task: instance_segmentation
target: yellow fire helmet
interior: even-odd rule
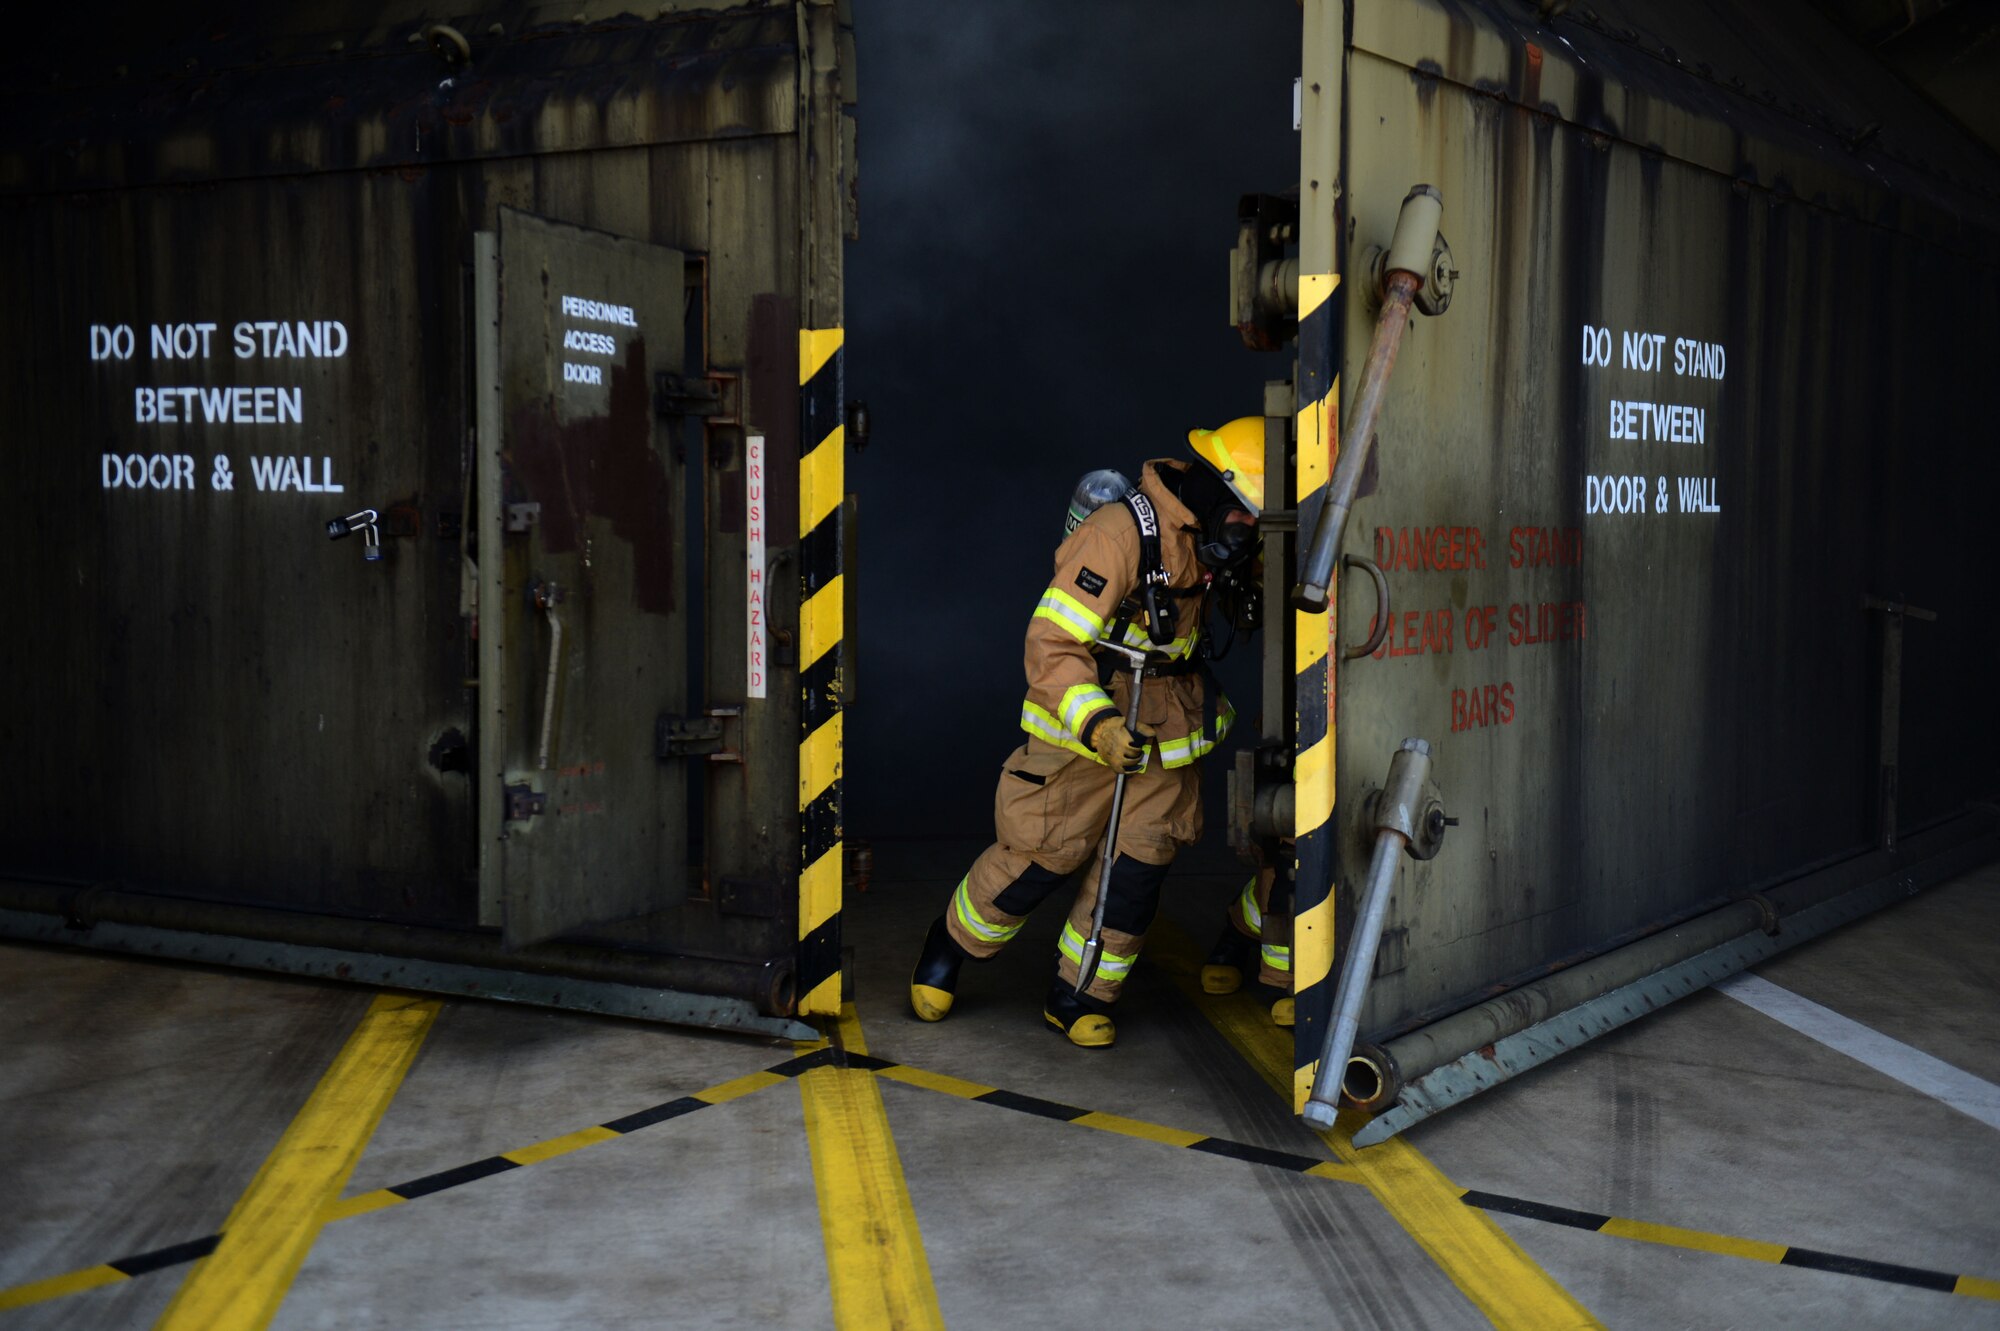
[[[1264,477],[1265,423],[1263,417],[1244,417],[1233,420],[1214,430],[1196,428],[1188,432],[1188,441],[1194,453],[1216,471],[1249,512],[1261,516],[1264,500]]]

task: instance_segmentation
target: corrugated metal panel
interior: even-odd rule
[[[468,64],[438,54],[429,22],[373,18],[351,45],[331,18],[278,33],[265,31],[288,6],[267,6],[221,22],[203,38],[163,41],[159,50],[89,41],[90,62],[82,68],[21,70],[0,99],[0,191],[79,189],[359,168],[408,170],[445,162],[793,133],[798,122],[798,31],[791,5],[718,13],[669,14],[655,21],[572,10],[559,19],[541,10],[503,9],[453,20],[472,55]]]
[[[1934,682],[1973,680],[1996,648],[1981,573],[1935,556],[1945,533],[1975,530],[1996,468],[1976,453],[1987,320],[2000,284],[1991,260],[1993,175],[1971,176],[1980,159],[1936,114],[1814,43],[1812,13],[1688,4],[1647,10],[1646,32],[1672,34],[1666,54],[1601,5],[1591,25],[1526,26],[1486,5],[1417,1],[1357,8],[1348,82],[1348,273],[1362,275],[1411,183],[1438,185],[1460,277],[1449,313],[1416,323],[1403,347],[1380,430],[1380,489],[1358,506],[1347,544],[1390,569],[1398,618],[1383,654],[1340,669],[1338,790],[1346,879],[1367,862],[1359,809],[1404,735],[1430,737],[1448,807],[1463,820],[1434,861],[1403,865],[1389,926],[1407,930],[1406,965],[1375,980],[1363,1031],[1394,1029],[1873,840],[1880,616],[1863,612],[1863,594],[1900,591],[1941,618],[1909,629]],[[1992,785],[1977,759],[1948,741],[1946,717],[1969,706],[1961,690],[1911,681],[1905,691],[1906,823],[1937,815]],[[1824,96],[1833,121],[1898,107],[1876,146],[1854,153],[1786,101]],[[1345,375],[1357,376],[1376,308],[1359,281],[1347,304]],[[1752,71],[1748,97],[1731,89],[1730,69]]]

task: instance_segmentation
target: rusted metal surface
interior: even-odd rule
[[[0,371],[11,407],[0,477],[23,511],[0,538],[39,647],[0,663],[0,745],[33,780],[11,791],[0,831],[0,874],[90,882],[314,919],[470,930],[505,925],[509,891],[533,938],[564,927],[593,947],[789,969],[795,950],[797,686],[746,701],[742,430],[754,427],[790,451],[768,454],[778,477],[796,470],[797,361],[781,354],[805,319],[840,323],[840,155],[809,152],[802,134],[838,144],[844,78],[835,32],[817,34],[806,5],[653,6],[647,19],[592,0],[554,13],[513,5],[452,17],[471,60],[415,4],[242,7],[202,25],[153,9],[99,32],[100,16],[53,16],[56,58],[40,69],[18,52],[0,104],[0,267],[12,300],[0,320]],[[603,365],[617,425],[502,414],[498,466],[478,448],[474,236],[499,231],[505,208],[687,258],[649,294],[644,345],[546,359]],[[573,854],[481,893],[482,827],[511,811],[526,829],[603,820],[598,843],[645,845],[596,862]],[[730,762],[654,753],[664,715],[704,718]],[[659,415],[658,373],[717,387],[712,416]],[[778,913],[719,910],[711,884],[727,878],[782,885]],[[537,304],[553,338],[598,325],[562,315],[557,292],[542,266],[510,298]],[[328,542],[327,521],[377,508],[383,560],[364,562],[360,541]],[[613,755],[572,745],[592,708],[589,729],[619,751],[621,798],[598,798]],[[774,577],[766,609],[777,631],[797,623],[796,578]],[[503,724],[482,735],[480,693],[505,687]],[[497,538],[477,530],[482,482],[504,516]],[[479,799],[481,773],[492,764],[518,798]],[[481,650],[505,639],[503,668],[484,678]],[[599,886],[564,883],[575,864]]]
[[[1408,733],[1434,739],[1437,780],[1463,826],[1434,860],[1403,864],[1388,927],[1408,929],[1407,965],[1374,981],[1362,1032],[1389,1037],[1576,959],[1872,845],[1876,834],[1878,644],[1858,597],[1888,588],[1941,612],[1905,661],[1899,807],[1908,826],[1933,822],[1993,789],[1982,678],[2000,646],[1984,613],[1991,577],[1973,553],[2000,467],[1972,442],[1984,436],[2000,176],[1985,153],[1801,6],[1601,4],[1539,26],[1525,7],[1469,0],[1355,6],[1346,82],[1344,271],[1387,240],[1410,181],[1439,186],[1460,274],[1449,313],[1412,324],[1380,417],[1380,490],[1357,505],[1349,545],[1376,558],[1392,581],[1397,617],[1381,653],[1340,666],[1336,725],[1343,934],[1368,854],[1360,816],[1379,754]],[[1376,307],[1350,291],[1344,341],[1347,379],[1357,380]]]
[[[448,162],[795,133],[798,125],[798,34],[792,5],[764,4],[670,13],[648,22],[602,2],[563,8],[561,18],[527,6],[495,6],[455,25],[468,35],[473,60],[460,65],[440,57],[425,36],[431,23],[416,6],[249,7],[191,30],[185,19],[157,18],[159,42],[106,48],[96,14],[77,14],[78,30],[32,52],[69,52],[69,58],[18,70],[0,104],[0,190],[89,189],[352,169],[413,170]]]

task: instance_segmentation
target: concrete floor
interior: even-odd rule
[[[1405,1138],[1458,1186],[1560,1207],[1977,1277],[2000,1278],[2000,1134],[1721,994],[1702,993],[1410,1131]],[[954,1327],[1487,1326],[1474,1301],[1366,1188],[980,1104],[876,1077],[944,1321]],[[801,1091],[788,1082],[559,1157],[326,1225],[272,1323],[275,1327],[822,1327],[836,1324]],[[371,995],[353,988],[33,947],[0,946],[0,1309],[7,1289],[215,1233],[367,1007]],[[1157,963],[1135,974],[1113,1051],[1076,1051],[1042,1027],[1038,1011],[1060,909],[1050,905],[998,962],[968,970],[955,1015],[933,1027],[905,1015],[902,983],[920,935],[976,846],[878,843],[874,888],[848,901],[862,1027],[874,1056],[1030,1096],[1319,1160],[1329,1155]],[[352,1197],[605,1122],[792,1059],[794,1046],[491,1004],[447,1001],[344,1191]],[[1497,1224],[1602,1324],[1618,1327],[2000,1328],[2000,1301],[1640,1242],[1502,1213]],[[1976,872],[1759,968],[1765,978],[1977,1076],[2000,1082],[2000,865]],[[0,1328],[149,1326],[192,1268],[187,1263],[0,1313]],[[1241,874],[1212,860],[1176,876],[1165,914],[1195,946],[1206,944]]]

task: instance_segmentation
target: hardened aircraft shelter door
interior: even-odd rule
[[[653,376],[682,366],[683,256],[672,250],[501,209],[498,232],[479,235],[475,258],[477,540],[481,923],[502,926],[507,944],[517,946],[671,907],[686,896],[686,775],[683,761],[655,757],[658,718],[686,715],[687,615],[682,551],[683,473],[653,402]]]

